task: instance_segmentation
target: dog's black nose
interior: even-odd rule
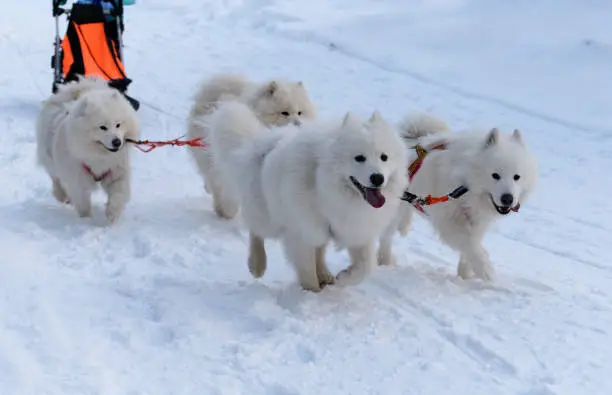
[[[513,202],[514,199],[512,194],[508,193],[505,193],[501,195],[500,199],[501,203],[505,206],[511,206]]]
[[[122,144],[122,143],[121,139],[117,138],[114,138],[111,142],[114,148],[119,148]]]
[[[377,187],[381,186],[384,182],[384,177],[382,174],[378,173],[373,173],[375,174],[371,174],[370,179],[371,184],[376,187]]]

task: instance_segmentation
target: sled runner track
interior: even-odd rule
[[[459,87],[432,79],[422,74],[401,68],[388,66],[333,43],[315,39],[313,41],[347,57],[367,63],[384,71],[396,74],[404,75],[429,85],[444,89],[454,93],[464,98],[494,104],[534,118],[562,126],[567,128],[581,131],[607,138],[612,133],[612,129],[603,130],[574,122],[519,106],[494,97],[469,91]],[[292,37],[290,34],[284,33],[280,36],[290,40],[299,41],[304,39]]]
[[[389,66],[336,43],[331,40],[313,33],[303,33],[279,29],[278,24],[301,20],[272,9],[276,2],[275,0],[253,0],[232,9],[229,17],[234,21],[244,20],[250,23],[251,28],[263,31],[278,38],[295,42],[304,42],[319,45],[351,59],[366,63],[386,72],[409,77],[424,84],[449,91],[463,98],[496,105],[530,117],[568,128],[589,133],[608,140],[612,133],[612,129],[603,129],[593,126],[585,125],[571,120],[537,111],[498,98],[490,95],[477,93],[454,85],[449,83],[431,78],[424,74],[400,67]],[[253,15],[257,15],[254,20]]]
[[[405,295],[395,287],[389,284],[389,282],[371,278],[371,282],[377,286],[377,290],[384,294],[381,299],[386,304],[392,309],[405,317],[405,322],[410,322],[416,320],[425,319],[429,322],[440,339],[463,354],[471,361],[483,368],[492,370],[497,375],[504,375],[507,379],[516,378],[517,370],[513,364],[494,351],[488,348],[481,342],[470,335],[457,333],[453,328],[453,323],[447,319],[436,314],[433,310]],[[407,312],[408,308],[411,312]]]
[[[589,260],[584,259],[573,253],[565,252],[561,252],[528,240],[527,239],[523,239],[500,232],[496,232],[504,237],[517,243],[537,249],[561,258],[568,259],[581,264],[585,265],[604,271],[608,273],[612,272],[612,267],[599,264]]]
[[[562,214],[562,218],[566,220],[570,221],[578,225],[581,225],[591,229],[599,230],[608,233],[612,234],[612,227],[605,226],[607,222],[597,223],[574,216],[565,214]],[[553,217],[558,217],[560,213],[556,213],[546,207],[538,206],[537,210],[540,215],[543,214],[549,215]]]

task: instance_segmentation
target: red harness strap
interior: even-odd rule
[[[432,146],[427,150],[420,145],[416,145],[410,148],[416,149],[417,157],[408,167],[409,178],[410,182],[421,167],[425,158],[431,150],[442,150],[446,149],[446,144],[442,142]]]
[[[199,137],[189,140],[180,140],[182,136],[175,139],[164,141],[135,140],[130,139],[126,139],[127,142],[134,144],[136,148],[145,153],[149,152],[158,147],[163,146],[169,145],[176,146],[187,146],[204,148],[208,147],[208,144],[202,141],[203,137]],[[144,148],[141,146],[148,146],[148,148]]]
[[[95,174],[89,166],[82,162],[82,166],[85,172],[92,176],[95,181],[98,182],[102,181],[104,179],[111,174],[111,170],[109,169],[99,176]]]

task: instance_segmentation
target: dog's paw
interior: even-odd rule
[[[234,218],[238,213],[239,208],[238,205],[232,203],[228,204],[224,204],[219,201],[214,201],[214,211],[218,217],[223,219],[230,220]]]
[[[69,204],[70,203],[70,199],[58,180],[53,180],[52,193],[52,194],[58,202],[65,204]]]
[[[458,267],[458,275],[464,280],[472,278],[477,278],[486,281],[495,281],[495,271],[490,263],[486,262],[482,262],[484,263],[473,265],[468,265],[464,263],[460,263]]]
[[[317,272],[317,275],[319,282],[320,287],[322,288],[328,285],[333,285],[335,282],[335,276],[328,271],[324,271],[326,272]]]
[[[350,286],[355,286],[359,284],[364,280],[366,276],[366,272],[362,270],[357,269],[351,266],[347,268],[340,271],[336,276],[335,284],[341,287]]]
[[[119,210],[114,207],[109,205],[106,209],[106,212],[105,212],[107,220],[111,225],[116,223],[120,216],[121,216],[122,210]]]
[[[258,278],[262,277],[265,273],[267,266],[267,260],[265,255],[254,254],[249,256],[248,261],[248,267],[249,271],[254,278]]]
[[[80,218],[84,218],[91,217],[91,207],[77,207],[76,209],[77,213]]]
[[[64,204],[68,204],[70,203],[70,199],[68,197],[65,193],[59,193],[55,190],[54,189],[53,194],[54,198],[60,203]]]
[[[306,291],[317,293],[321,292],[322,288],[320,284],[316,284],[306,283],[302,282],[300,285],[303,290]]]
[[[464,280],[468,280],[469,278],[473,277],[474,274],[471,268],[465,261],[461,260],[458,265],[457,270],[457,274],[460,278]]]
[[[379,253],[377,258],[379,267],[380,266],[396,266],[397,264],[397,259],[394,253]]]
[[[474,271],[475,275],[483,280],[488,281],[494,281],[496,276],[495,275],[495,271],[490,263],[486,263],[477,269],[475,267]]]

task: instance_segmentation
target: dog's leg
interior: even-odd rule
[[[378,260],[378,264],[382,266],[396,265],[397,262],[396,257],[392,250],[392,243],[395,232],[398,231],[403,236],[407,236],[411,222],[412,224],[413,210],[409,207],[405,207],[401,205],[396,217],[391,222],[384,231],[379,239]]]
[[[458,264],[457,271],[458,276],[465,280],[469,278],[473,277],[474,274],[469,263],[467,261],[464,255],[465,254],[460,254],[460,259]]]
[[[492,265],[490,260],[489,255],[485,249],[480,245],[479,247],[478,255],[480,259],[476,261],[472,266],[472,270],[474,271],[475,275],[484,280],[491,281],[495,280],[495,272]]]
[[[351,263],[349,267],[339,272],[336,278],[336,283],[342,286],[347,285],[355,285],[363,281],[372,270],[375,265],[376,259],[376,249],[373,241],[372,241],[364,245],[355,247],[349,247],[348,250]]]
[[[238,213],[240,206],[237,200],[231,196],[229,196],[228,192],[223,189],[221,195],[216,198],[214,205],[216,214],[221,217],[229,220],[234,218]]]
[[[267,257],[265,248],[264,239],[257,236],[251,232],[249,234],[249,245],[248,266],[249,270],[253,277],[258,278],[264,275],[267,267]]]
[[[220,171],[216,165],[212,154],[204,150],[193,148],[189,148],[192,155],[195,160],[197,169],[204,180],[204,188],[206,192],[212,195],[214,213],[219,217],[228,220],[234,218],[237,214],[239,209],[239,205],[231,196],[227,197],[228,193],[225,189]]]
[[[378,265],[383,266],[395,266],[397,262],[395,255],[392,250],[392,243],[394,234],[397,229],[395,226],[390,226],[384,231],[379,240],[379,246],[377,255]]]
[[[403,203],[400,207],[400,213],[399,223],[397,229],[403,237],[407,236],[408,232],[409,232],[411,227],[414,214],[414,208],[410,207],[403,207]]]
[[[320,286],[325,287],[323,286],[334,284],[335,278],[330,272],[327,266],[325,258],[326,245],[320,246],[322,247],[317,247],[315,253],[316,267],[316,271]]]
[[[206,179],[212,194],[213,204],[214,211],[218,217],[229,220],[234,218],[238,214],[239,208],[239,204],[234,197],[233,198],[223,183],[219,174],[218,175],[214,169],[209,169]]]
[[[462,251],[458,267],[458,275],[463,279],[467,279],[471,277],[472,272],[478,278],[488,281],[494,280],[495,276],[494,270],[489,259],[488,253],[478,244],[472,242]]]
[[[72,185],[68,184],[65,190],[72,205],[75,209],[81,218],[87,217],[91,217],[91,191],[82,186],[80,190],[78,185]]]
[[[303,243],[299,237],[292,237],[292,235],[286,235],[283,239],[283,246],[288,259],[293,265],[296,271],[300,285],[305,290],[316,292],[322,291],[317,274],[316,266],[316,248]]]
[[[208,150],[204,150],[198,147],[188,147],[188,151],[194,159],[196,167],[198,171],[202,177],[204,182],[204,188],[207,193],[211,194],[212,190],[210,177],[211,177],[210,173],[212,173],[213,162],[210,154]],[[190,138],[194,138],[192,137],[196,133],[190,135]]]
[[[106,207],[106,217],[110,224],[114,224],[123,212],[130,198],[130,188],[128,179],[125,177],[112,180],[111,181],[102,183],[103,188],[108,195]]]
[[[52,178],[52,193],[56,200],[60,202],[61,203],[69,204],[70,200],[66,192],[57,178]]]
[[[494,280],[494,271],[489,259],[487,252],[482,248],[482,241],[484,234],[483,227],[458,221],[443,217],[441,220],[432,222],[444,243],[460,253],[460,259],[457,268],[457,274],[463,279],[467,279],[471,277],[472,271],[475,276],[485,280]]]

